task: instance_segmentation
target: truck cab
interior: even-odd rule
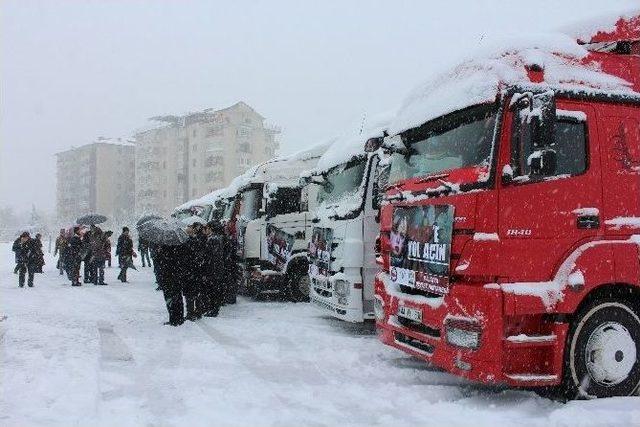
[[[451,71],[452,82],[443,77],[424,87],[420,102],[425,102],[423,121],[416,119],[417,104],[408,101],[395,119],[384,143],[393,152],[388,185],[381,213],[381,269],[376,278],[376,319],[381,341],[458,375],[477,381],[523,387],[557,387],[566,398],[602,397],[635,394],[640,384],[640,126],[640,16],[629,22],[618,21],[629,41],[613,37],[606,43],[581,43],[560,52],[538,48],[501,53],[484,62],[468,62]],[[468,94],[470,89],[483,94],[484,102]],[[512,69],[511,80],[495,68]],[[462,100],[457,104],[443,101],[440,96]],[[497,86],[488,82],[496,76]]]
[[[381,151],[365,152],[365,144],[369,135],[372,140],[381,140],[386,120],[386,116],[364,134],[354,137],[357,147],[347,159],[335,165],[329,162],[330,167],[317,170],[307,179],[317,187],[317,196],[309,247],[309,295],[311,303],[322,312],[345,321],[358,323],[374,319],[374,301],[373,284],[377,269],[375,248],[379,227],[380,180],[385,176],[386,165]],[[344,140],[338,139],[328,153],[335,155],[332,150],[344,150]]]
[[[306,248],[306,228],[310,227],[307,208],[302,199],[307,197],[307,190],[303,190],[299,185],[299,176],[302,171],[314,167],[325,147],[320,147],[307,150],[293,155],[276,158],[256,167],[249,176],[245,177],[245,183],[238,193],[239,203],[238,230],[237,234],[239,267],[241,273],[240,288],[242,292],[253,296],[277,293],[295,293],[295,299],[304,300],[305,296],[300,294],[297,284],[306,273],[306,256],[302,257],[300,251]],[[269,239],[275,232],[287,240],[287,236],[291,235],[291,245],[285,259],[277,259],[273,255],[273,247],[269,248]],[[290,259],[296,258],[294,262],[289,263]]]

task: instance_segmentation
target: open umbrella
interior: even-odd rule
[[[182,244],[188,240],[188,236],[183,228],[185,224],[174,219],[160,219],[158,220],[152,220],[145,223],[140,227],[138,232],[140,237],[152,243],[160,245],[174,246]]]
[[[202,218],[196,215],[194,215],[181,219],[182,222],[187,225],[192,225],[195,223],[206,224],[206,221]]]
[[[143,216],[137,221],[136,226],[138,228],[143,224],[149,221],[154,220],[162,219],[162,217],[158,215],[154,214],[148,214]]]
[[[103,223],[107,221],[107,217],[103,215],[97,214],[89,214],[79,217],[76,221],[76,223],[82,225],[92,225],[99,224]]]

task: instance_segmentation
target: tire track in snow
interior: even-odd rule
[[[294,384],[300,381],[300,377],[298,375],[293,382],[288,380],[294,379],[290,375],[291,366],[273,365],[256,363],[261,361],[260,356],[251,348],[236,338],[223,333],[202,320],[195,322],[214,344],[222,345],[222,349],[228,354],[239,362],[239,364],[253,376],[258,379],[262,380],[261,384],[269,388],[272,396],[283,408],[307,409],[308,413],[313,413],[316,409],[300,401],[294,401],[276,390],[276,385],[283,384]],[[281,338],[280,343],[287,345],[293,345],[293,341],[287,338]],[[326,424],[315,422],[306,424],[318,427],[326,427]],[[234,348],[237,351],[229,351]],[[274,376],[272,372],[279,374]],[[317,372],[324,377],[319,371]]]

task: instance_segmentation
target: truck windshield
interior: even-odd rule
[[[267,202],[266,213],[269,218],[284,214],[296,212],[300,210],[301,191],[300,187],[279,187],[272,193],[271,193]]]
[[[497,111],[495,107],[480,106],[462,113],[456,113],[437,120],[438,123],[425,131],[417,131],[421,133],[408,143],[410,150],[409,154],[394,153],[392,157],[389,182],[393,184],[401,180],[437,174],[444,171],[473,167],[484,167],[488,169],[490,158]]]
[[[363,176],[366,165],[366,158],[354,164],[346,164],[338,166],[330,170],[326,177],[326,182],[320,188],[318,194],[318,201],[319,203],[336,201],[348,195],[355,194],[358,190],[362,181]]]
[[[240,207],[240,216],[246,220],[250,221],[257,218],[261,202],[262,197],[262,193],[261,188],[253,188],[242,192],[241,196]]]
[[[235,204],[234,200],[228,200],[225,205],[224,212],[222,217],[224,221],[231,221],[234,210]]]

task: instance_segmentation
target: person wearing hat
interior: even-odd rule
[[[20,236],[14,243],[12,249],[15,253],[16,260],[19,277],[19,287],[24,287],[25,283],[25,276],[28,276],[27,283],[28,287],[34,287],[34,274],[38,267],[38,249],[34,239],[31,238],[29,233],[25,231]]]
[[[60,229],[60,233],[56,239],[55,244],[54,257],[58,254],[58,260],[55,267],[59,270],[59,274],[62,275],[64,274],[64,265],[63,261],[65,256],[64,253],[68,244],[66,235],[66,231],[64,228]]]

